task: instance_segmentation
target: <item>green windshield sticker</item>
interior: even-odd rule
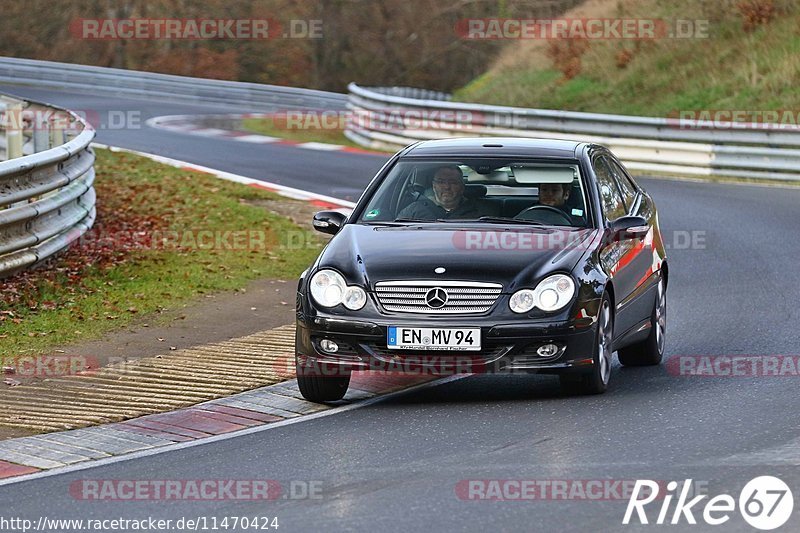
[[[571,214],[574,216],[582,216],[583,214],[583,210],[579,209],[572,209]]]
[[[365,214],[365,218],[373,218],[379,215],[380,214],[380,210],[378,209],[374,209]]]

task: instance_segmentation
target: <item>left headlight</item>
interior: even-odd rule
[[[557,274],[549,277],[540,282],[535,289],[522,289],[514,293],[509,300],[509,306],[514,313],[526,313],[535,307],[547,312],[556,311],[566,306],[575,294],[575,284],[571,277],[563,274]]]
[[[361,287],[355,286],[347,286],[343,277],[338,272],[331,270],[325,269],[317,272],[311,279],[309,283],[311,295],[318,304],[324,307],[334,307],[340,304],[344,304],[348,309],[355,310],[361,309],[366,304],[366,293]]]
[[[362,308],[366,302],[366,292],[361,287],[355,286],[348,286],[345,291],[343,299],[343,303],[345,307],[351,310],[357,310]]]

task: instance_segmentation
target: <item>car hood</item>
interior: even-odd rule
[[[387,227],[352,224],[346,224],[331,241],[320,256],[318,268],[337,268],[346,278],[348,283],[362,284],[372,292],[376,282],[398,280],[445,280],[494,282],[502,284],[504,292],[510,292],[531,284],[553,271],[571,271],[586,250],[597,230],[572,228],[540,228],[492,225],[450,228],[443,224],[428,224],[416,226]],[[441,267],[445,269],[444,273],[436,274],[434,270]]]

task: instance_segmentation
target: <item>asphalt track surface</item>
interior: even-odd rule
[[[578,498],[513,501],[468,500],[460,489],[469,480],[554,480],[576,482],[648,479],[662,481],[693,479],[700,493],[739,495],[742,485],[755,476],[774,475],[790,485],[797,503],[800,487],[800,420],[797,414],[799,376],[684,377],[668,371],[679,357],[800,355],[798,250],[800,189],[646,179],[640,181],[656,200],[669,255],[667,363],[657,368],[613,368],[609,392],[601,396],[571,397],[561,394],[556,378],[548,376],[476,376],[400,395],[354,410],[203,445],[0,487],[1,514],[27,518],[159,518],[244,516],[278,516],[281,531],[549,531],[752,530],[736,509],[724,526],[688,526],[685,518],[676,526],[621,525],[628,499],[587,500]],[[314,152],[287,147],[214,140],[144,127],[117,131],[99,130],[98,141],[167,156],[338,197],[358,194],[385,158],[379,156]],[[322,499],[283,499],[269,502],[225,501],[83,501],[70,495],[69,484],[79,479],[256,479],[320,483]],[[221,109],[43,91],[19,86],[0,89],[79,109],[141,111],[142,119],[167,114],[225,112]],[[784,530],[799,530],[798,504]],[[656,519],[661,503],[646,507],[650,523]],[[692,509],[700,525],[706,499]]]

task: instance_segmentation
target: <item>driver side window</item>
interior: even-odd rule
[[[616,182],[619,187],[628,210],[630,210],[635,202],[636,196],[636,190],[623,170],[616,161],[608,158],[603,158],[606,162],[616,178]]]
[[[602,207],[607,220],[614,220],[626,214],[626,209],[621,192],[620,192],[611,172],[603,158],[598,157],[593,160],[593,168],[597,177]]]

